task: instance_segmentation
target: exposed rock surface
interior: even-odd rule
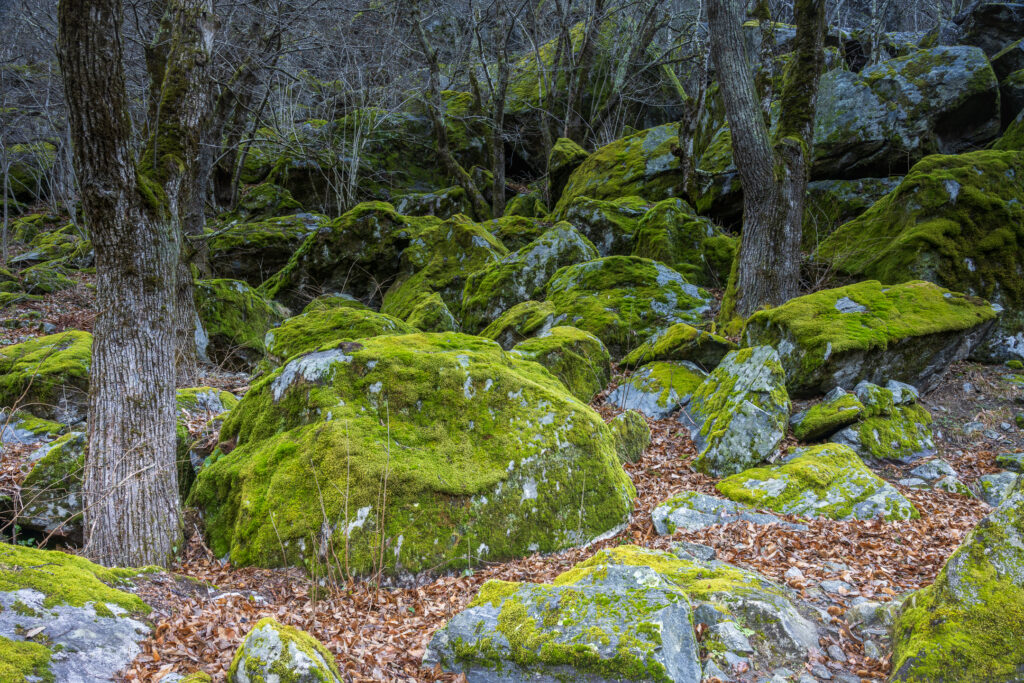
[[[296,628],[284,625],[269,617],[258,621],[236,652],[228,674],[228,683],[260,683],[273,680],[284,681],[291,683],[340,683],[343,679],[330,652],[312,636]]]
[[[636,410],[653,419],[663,419],[669,416],[690,400],[696,390],[705,379],[706,373],[694,364],[687,362],[656,361],[642,366],[635,371],[606,397],[609,404],[628,410]]]

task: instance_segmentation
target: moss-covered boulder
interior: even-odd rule
[[[553,225],[549,222],[543,219],[518,216],[506,216],[481,223],[486,229],[511,251],[517,251],[537,239]]]
[[[622,462],[638,462],[651,441],[651,430],[646,420],[641,413],[628,409],[608,422],[616,445],[616,450]]]
[[[370,310],[354,308],[345,306],[310,310],[299,315],[285,320],[281,325],[267,332],[264,339],[264,345],[271,359],[281,362],[295,355],[312,351],[331,342],[357,339],[390,334],[409,334],[417,331],[414,327],[391,316]]]
[[[228,683],[258,683],[271,680],[293,683],[340,683],[344,680],[335,663],[333,655],[315,638],[306,632],[280,623],[267,616],[256,623],[236,652],[227,675]]]
[[[573,327],[553,327],[543,336],[532,337],[514,346],[511,354],[540,363],[561,381],[573,396],[588,404],[595,395],[606,387],[611,378],[611,362],[609,353],[599,339],[593,335]]]
[[[458,315],[461,310],[464,289],[468,278],[473,273],[502,260],[509,254],[503,244],[488,231],[485,225],[471,222],[463,216],[424,227],[417,232],[401,259],[403,272],[410,275],[401,277],[386,291],[380,311],[406,321],[431,293],[438,293],[449,311]]]
[[[833,435],[831,441],[851,447],[861,458],[909,463],[934,454],[935,446],[930,426],[932,419],[927,410],[918,404],[915,393],[902,390],[898,383],[893,387],[882,387],[863,381],[855,389],[856,396],[864,407],[863,419]]]
[[[225,422],[221,432],[222,445],[199,474],[189,502],[204,509],[212,549],[239,565],[274,566],[326,562],[325,552],[345,554],[353,572],[364,574],[379,570],[389,574],[460,567],[479,560],[494,560],[559,549],[584,542],[621,524],[630,512],[634,489],[618,461],[611,432],[597,413],[570,395],[559,381],[539,364],[506,353],[494,341],[447,333],[373,337],[295,357],[280,369],[256,383]]]
[[[873,473],[850,448],[836,443],[793,449],[780,465],[755,468],[727,477],[716,485],[718,491],[733,501],[786,514],[808,517],[824,517],[841,520],[882,518],[886,520],[918,518],[919,514],[915,507],[892,486]]]
[[[406,319],[408,325],[421,331],[428,332],[437,332],[458,331],[461,326],[438,293],[434,292],[421,292],[417,298],[415,303]]]
[[[647,213],[651,205],[645,198],[629,196],[603,200],[579,197],[572,201],[565,210],[564,220],[572,224],[589,240],[596,246],[600,256],[619,255],[630,255],[633,250],[634,235],[639,219]]]
[[[1024,491],[1019,490],[981,521],[946,562],[933,585],[914,593],[904,601],[894,629],[891,680],[902,682],[958,681],[979,680],[1008,683],[1019,679],[1024,665],[1024,652],[1019,645],[1024,638]]]
[[[1021,475],[1015,472],[1001,471],[991,474],[983,475],[976,480],[975,485],[978,497],[992,507],[997,507],[1007,500],[1020,485]],[[1024,487],[1020,487],[1023,492]]]
[[[212,362],[234,368],[250,368],[262,359],[266,351],[264,339],[268,331],[284,318],[280,307],[269,301],[257,290],[241,280],[214,279],[196,281],[194,290],[198,320],[196,338],[199,356]]]
[[[672,153],[672,148],[678,144],[678,124],[671,123],[641,131],[615,141],[595,151],[571,174],[553,212],[558,219],[564,218],[570,205],[579,197],[588,197],[594,200],[606,200],[624,197],[638,196],[653,202],[684,195],[684,180],[679,172],[678,160]]]
[[[464,189],[458,186],[454,186],[432,192],[420,193],[409,193],[394,198],[393,203],[397,211],[401,214],[411,216],[435,216],[443,219],[447,219],[459,214],[472,215],[472,207]]]
[[[88,442],[85,432],[71,432],[36,450],[31,457],[34,463],[31,470],[22,483],[20,495],[21,508],[17,512],[17,524],[25,531],[79,545],[83,542],[82,515],[82,488],[84,462]]]
[[[666,199],[652,206],[638,221],[632,237],[633,248],[632,255],[663,262],[679,272],[690,282],[697,284],[722,286],[727,281],[734,257],[738,249],[738,240],[725,234],[708,219],[697,215],[687,203],[680,199]]]
[[[960,481],[954,468],[947,462],[940,458],[935,458],[922,463],[910,470],[907,476],[899,480],[898,484],[904,488],[922,490],[942,490],[946,492],[971,497],[975,496],[967,486]]]
[[[537,192],[518,193],[509,199],[506,205],[504,215],[505,217],[518,216],[532,218],[541,218],[546,216],[549,212],[542,199]]]
[[[34,236],[28,245],[29,249],[9,258],[8,265],[22,266],[47,262],[58,262],[74,268],[85,268],[94,265],[94,256],[91,243],[84,234],[81,226],[70,223],[52,231],[41,231]]]
[[[707,375],[702,369],[690,362],[656,361],[640,367],[618,385],[608,396],[606,400],[610,404],[626,410],[635,410],[653,419],[665,419],[690,400]]]
[[[78,556],[0,543],[0,680],[13,682],[50,681],[111,681],[142,652],[139,643],[147,637],[150,629],[142,620],[151,609],[140,598],[124,589],[132,588],[130,580],[146,570],[104,568]]]
[[[698,388],[678,419],[687,427],[699,454],[693,466],[700,471],[715,476],[728,475],[746,470],[772,455],[785,436],[790,410],[790,400],[786,390],[784,372],[777,352],[769,346],[758,346],[730,352]]]
[[[558,138],[553,146],[548,158],[547,166],[548,180],[548,195],[552,203],[557,203],[571,175],[588,157],[589,153],[574,141],[567,138]]]
[[[755,573],[720,562],[685,559],[668,552],[631,546],[621,546],[603,550],[546,584],[488,581],[468,608],[434,634],[423,663],[464,674],[471,680],[655,681],[695,683],[703,679],[694,628],[700,626],[708,631],[701,645],[724,664],[727,657],[742,657],[752,674],[764,674],[781,665],[800,666],[809,650],[817,647],[818,627],[806,606],[797,604],[787,591]],[[723,635],[733,632],[750,634],[742,644]]]
[[[897,187],[904,178],[900,176],[880,178],[862,178],[849,180],[839,179],[814,181],[808,184],[803,225],[802,246],[805,251],[814,254],[819,244],[841,226],[857,218]]]
[[[415,235],[424,227],[441,223],[441,219],[427,217],[413,218],[400,215],[391,204],[380,202],[367,202],[358,205],[309,236],[281,270],[261,285],[261,292],[292,307],[302,305],[323,292],[343,292],[354,296],[365,303],[379,303],[385,290],[403,270],[401,256]]]
[[[819,255],[845,274],[895,283],[918,279],[931,281],[950,289],[986,299],[1002,308],[1001,319],[989,340],[975,351],[976,356],[990,361],[1024,357],[1024,279],[1021,274],[1024,264],[1024,156],[1019,152],[989,150],[954,156],[932,156],[918,163],[896,189],[859,218],[843,226],[820,246]]]
[[[787,387],[794,396],[809,396],[826,392],[837,386],[851,386],[863,380],[877,382],[892,378],[909,383],[927,391],[939,381],[950,363],[966,358],[989,331],[997,315],[992,306],[976,298],[951,292],[930,282],[914,281],[886,287],[876,281],[866,281],[849,286],[826,290],[796,298],[780,306],[755,313],[747,322],[741,338],[749,345],[771,344],[777,348],[785,370]]]
[[[565,321],[568,315],[557,313],[552,303],[531,300],[513,306],[480,332],[480,336],[498,342],[504,349],[509,350],[522,341],[533,336],[541,335]]]
[[[206,229],[210,237],[207,243],[209,268],[216,277],[243,280],[253,286],[258,286],[286,265],[292,254],[300,247],[310,234],[320,229],[328,223],[327,218],[318,214],[299,213],[290,216],[276,217],[258,221],[229,224],[214,223]]]
[[[751,506],[693,491],[687,491],[668,498],[652,510],[651,518],[657,533],[664,535],[672,535],[678,530],[689,532],[702,530],[716,525],[736,523],[746,523],[756,525],[779,524],[795,527],[798,525],[784,523],[778,516],[758,511],[758,506]]]
[[[989,56],[994,56],[1016,40],[1024,33],[1024,3],[1008,1],[977,2],[955,18],[961,43],[979,47]]]
[[[999,87],[994,73],[984,53],[978,48],[941,46],[918,51],[865,68],[860,73],[839,69],[828,72],[821,79],[815,128],[815,158],[812,172],[815,178],[880,177],[902,172],[929,153],[953,154],[976,148],[998,136],[1000,130]]]
[[[848,393],[840,387],[836,387],[826,395],[822,401],[801,412],[794,414],[790,419],[793,436],[801,441],[815,441],[826,437],[858,421],[864,414],[865,408],[856,395]]]
[[[35,445],[49,442],[68,431],[67,425],[52,421],[38,418],[28,413],[0,411],[0,444]]]
[[[492,262],[468,277],[462,295],[462,326],[468,332],[480,331],[515,305],[533,299],[542,294],[544,286],[560,268],[598,258],[598,253],[592,243],[568,223],[562,222],[548,230],[540,237],[517,251],[496,262]]]
[[[1022,111],[1008,126],[1003,135],[991,145],[992,150],[1007,151],[1024,151],[1024,111]]]
[[[562,268],[549,281],[546,288],[546,297],[559,315],[565,315],[567,323],[593,333],[603,341],[615,358],[620,358],[658,330],[680,322],[699,324],[704,313],[709,310],[710,296],[706,291],[688,283],[680,274],[661,263],[635,257],[612,256]]]
[[[294,198],[289,190],[269,181],[247,187],[242,189],[235,210],[224,216],[230,220],[256,221],[294,213],[302,211],[302,205]]]
[[[70,331],[32,339],[23,343],[0,348],[0,406],[9,408],[16,407],[35,416],[70,424],[84,420],[88,401],[88,379],[91,360],[92,334],[80,331]]]
[[[60,259],[36,264],[22,270],[19,274],[22,289],[29,294],[48,294],[72,288],[76,283],[68,276],[71,272]]]
[[[656,333],[624,357],[621,364],[625,367],[633,367],[653,361],[690,361],[706,369],[714,368],[727,353],[737,348],[735,344],[727,339],[684,323],[678,323]]]

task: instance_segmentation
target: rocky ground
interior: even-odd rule
[[[222,681],[243,637],[261,617],[270,616],[314,634],[330,651],[349,680],[455,680],[459,677],[421,665],[432,634],[467,606],[486,580],[546,582],[600,551],[628,544],[665,551],[682,541],[711,547],[718,559],[752,570],[792,589],[797,596],[818,607],[832,619],[806,669],[819,680],[883,680],[888,675],[890,654],[885,637],[867,645],[848,619],[849,609],[860,602],[889,603],[933,582],[943,563],[967,533],[992,508],[977,498],[939,490],[917,490],[895,485],[921,511],[921,519],[889,521],[781,518],[804,526],[797,530],[782,524],[757,525],[744,521],[714,525],[698,531],[658,535],[650,513],[670,496],[689,491],[715,495],[716,479],[693,470],[696,451],[686,431],[671,417],[649,421],[653,438],[638,461],[623,465],[639,493],[628,525],[611,538],[580,548],[503,563],[482,562],[459,574],[423,580],[417,586],[386,587],[367,580],[329,581],[294,570],[239,569],[217,559],[204,542],[199,520],[192,514],[187,522],[188,548],[171,573],[152,574],[137,582],[139,595],[155,609],[149,617],[155,626],[122,678],[128,681],[156,681],[169,674],[202,670]],[[1024,434],[1015,420],[1024,409],[1024,375],[1006,367],[961,362],[954,365],[938,387],[921,401],[934,418],[936,454],[951,464],[961,482],[977,491],[979,477],[998,471],[995,455],[1024,448]],[[66,291],[20,307],[11,320],[32,321],[31,326],[8,324],[5,342],[16,342],[39,333],[89,325],[89,298],[84,289]],[[18,487],[25,448],[7,445],[0,463],[0,482],[6,492]],[[592,403],[606,420],[623,411],[604,400],[632,371],[618,369],[611,383]],[[245,392],[245,375],[213,371],[204,379],[229,390]],[[886,465],[877,469],[889,483],[905,479],[912,466]],[[752,672],[745,677],[742,664],[727,672],[735,680],[757,680]]]

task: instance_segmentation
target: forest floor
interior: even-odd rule
[[[459,680],[455,676],[421,668],[420,662],[433,632],[467,605],[483,582],[489,579],[546,582],[603,548],[628,543],[665,550],[680,540],[705,544],[716,549],[718,559],[759,571],[826,609],[835,620],[821,649],[820,663],[837,668],[839,651],[846,658],[841,667],[869,681],[884,679],[890,662],[866,658],[859,641],[841,621],[846,607],[857,595],[884,602],[931,583],[948,556],[989,508],[984,502],[940,491],[901,490],[923,513],[918,520],[892,522],[803,520],[807,530],[736,523],[669,537],[655,534],[650,514],[660,501],[682,491],[714,492],[714,479],[695,472],[690,465],[696,454],[684,427],[670,419],[651,422],[652,443],[639,462],[624,465],[639,493],[629,525],[614,537],[587,547],[495,564],[484,563],[461,574],[438,577],[414,588],[384,588],[363,580],[324,585],[297,570],[267,570],[232,567],[217,560],[205,545],[194,513],[186,519],[187,547],[171,573],[157,574],[140,583],[138,592],[154,609],[149,618],[155,626],[140,655],[122,675],[126,682],[158,681],[169,673],[203,670],[221,682],[242,639],[255,622],[266,615],[311,632],[335,654],[340,669],[350,681],[410,681]],[[951,368],[942,385],[921,401],[933,414],[937,449],[969,486],[981,475],[997,471],[994,458],[997,453],[1022,450],[1024,435],[1013,424],[1015,415],[1023,410],[1024,378],[1003,367],[960,363]],[[18,306],[12,319],[29,324],[7,323],[0,333],[0,344],[14,343],[34,334],[57,331],[91,327],[91,300],[85,287]],[[21,477],[22,452],[9,448],[0,453],[0,488],[16,486]],[[842,579],[850,588],[826,594],[817,585],[829,579]],[[608,389],[593,404],[608,419],[616,413],[603,403]],[[790,583],[783,574],[795,566],[804,579]],[[893,483],[902,476],[895,466],[882,475]],[[238,384],[237,376],[224,376],[224,385]]]

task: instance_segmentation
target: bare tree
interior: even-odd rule
[[[708,5],[712,53],[731,130],[734,157],[742,179],[744,194],[743,227],[735,285],[736,289],[735,312],[744,318],[763,305],[779,305],[798,293],[802,217],[811,156],[818,85],[824,64],[825,0],[796,0],[794,9],[796,26],[795,49],[784,76],[778,130],[772,135],[760,104],[744,42],[742,28],[744,3],[740,0],[711,0]]]
[[[177,137],[194,113],[192,70],[209,51],[209,9],[202,0],[168,0],[165,26],[171,34],[165,61],[161,119],[168,126],[156,125],[142,156],[136,161],[131,140],[121,32],[123,9],[120,0],[61,0],[58,12],[59,29],[58,52],[62,68],[76,170],[96,258],[97,312],[90,379],[89,442],[84,485],[84,528],[87,554],[105,565],[168,564],[181,539],[175,456],[175,364],[174,286],[178,252],[177,208],[185,165],[192,153],[190,139]]]

